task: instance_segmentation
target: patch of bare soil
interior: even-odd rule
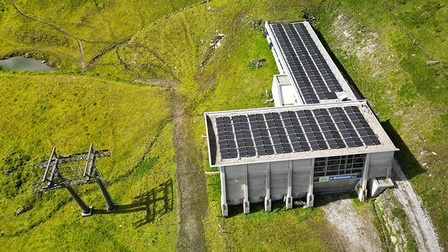
[[[343,238],[345,242],[337,244],[341,251],[348,251],[359,252],[361,251],[378,252],[382,251],[382,244],[377,230],[370,219],[359,215],[353,206],[353,199],[346,194],[331,194],[325,196],[330,203],[323,207],[325,213],[325,217],[338,231]]]
[[[342,236],[336,227],[330,225],[325,228],[325,232],[322,236],[324,242],[325,242],[326,246],[325,251],[341,252],[345,252],[348,245],[347,246],[348,241]]]
[[[382,251],[382,244],[378,232],[371,219],[358,214],[353,206],[353,199],[349,198],[347,194],[334,194],[330,195],[326,195],[326,201],[331,203],[324,206],[325,218],[333,225],[345,242],[337,244],[338,251]],[[409,222],[409,226],[416,243],[418,251],[431,251],[438,252],[443,251],[438,240],[437,233],[427,212],[423,207],[421,199],[416,193],[411,184],[401,170],[397,162],[394,161],[392,178],[396,185],[393,194],[401,205]]]

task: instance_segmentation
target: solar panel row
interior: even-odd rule
[[[338,149],[342,148],[377,145],[381,143],[365,119],[361,111],[355,105],[345,107],[339,107],[292,111],[274,112],[246,115],[225,116],[216,118],[217,134],[221,157],[225,159],[249,157],[316,150]]]
[[[234,131],[232,127],[232,122],[230,117],[218,117],[220,118],[216,118],[216,124],[218,135],[218,144],[220,148],[221,155],[223,159],[233,158],[237,158],[238,157],[238,153],[237,151],[238,149],[235,142],[235,136]]]
[[[291,71],[293,79],[294,79],[300,92],[306,103],[319,103],[319,100],[330,99],[337,99],[336,91],[342,91],[342,88],[316,45],[307,31],[303,23],[297,23],[293,24],[272,24],[271,26]]]
[[[286,59],[288,65],[289,65],[293,80],[295,79],[298,88],[302,95],[302,96],[306,103],[319,103],[319,99],[316,94],[310,81],[306,73],[306,69],[304,67],[292,45],[291,41],[289,41],[288,37],[285,31],[281,25],[277,24],[273,24],[272,27],[280,47]]]
[[[331,92],[339,91],[343,91],[343,90],[340,84],[337,80],[323,56],[319,50],[317,46],[312,39],[305,26],[303,23],[295,23],[294,26],[296,30],[302,39],[304,43],[308,46],[308,50],[314,61],[326,83],[329,88]]]

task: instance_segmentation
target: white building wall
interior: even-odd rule
[[[283,161],[279,162],[272,162],[271,165],[271,177],[270,181],[271,189],[271,199],[274,200],[279,200],[283,199],[283,196],[287,193],[288,175],[288,161]]]
[[[292,198],[298,198],[305,197],[312,189],[312,175],[313,159],[306,159],[304,160],[282,161],[267,163],[258,163],[243,165],[226,166],[221,168],[221,178],[223,178],[221,188],[225,191],[222,204],[239,205],[243,203],[246,193],[246,187],[249,202],[254,203],[263,202],[267,195],[270,200],[282,200],[288,193],[288,180],[291,175],[290,183],[291,187],[290,191]],[[246,173],[246,166],[247,168],[247,176]]]
[[[260,163],[258,164],[249,164],[248,167],[249,192],[249,199],[250,203],[254,203],[263,202],[264,198],[266,195],[266,181],[267,169],[268,163]]]
[[[244,173],[245,169],[245,165],[238,165],[234,166],[229,166],[225,167],[226,198],[227,204],[232,205],[237,205],[242,204],[244,197],[244,186],[246,182]]]
[[[370,154],[370,159],[369,168],[368,179],[375,178],[385,177],[389,178],[391,173],[392,165],[394,154],[394,152],[385,152],[381,153],[374,153]]]
[[[292,191],[292,198],[300,198],[305,197],[308,192],[312,191],[312,185],[313,187],[312,179],[312,175],[313,171],[312,171],[314,164],[313,159],[307,159],[303,160],[293,160],[293,168]]]
[[[256,163],[221,167],[221,187],[224,192],[222,198],[223,215],[227,216],[224,209],[227,209],[227,205],[239,205],[243,204],[244,213],[250,213],[249,203],[257,203],[265,201],[265,209],[270,212],[270,201],[282,200],[286,200],[288,208],[292,207],[289,203],[291,199],[306,198],[307,203],[312,206],[313,196],[313,192],[322,193],[327,193],[350,190],[360,181],[366,189],[367,181],[373,178],[385,177],[390,178],[391,166],[393,160],[394,152],[383,152],[381,153],[372,153],[368,154],[365,162],[364,174],[362,178],[337,181],[321,182],[313,182],[314,162],[314,158],[299,160],[281,161],[262,163]]]

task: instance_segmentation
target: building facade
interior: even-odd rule
[[[276,107],[268,108],[213,112],[205,113],[205,118],[210,166],[219,168],[221,181],[221,208],[223,216],[228,216],[230,205],[242,205],[244,213],[250,213],[250,204],[264,202],[265,211],[271,211],[272,201],[283,200],[287,209],[292,208],[294,199],[304,200],[307,207],[314,205],[314,194],[357,190],[360,200],[377,195],[385,188],[393,185],[390,177],[394,153],[397,149],[389,138],[365,100],[358,100],[326,51],[307,21],[290,24],[266,24],[265,34],[276,61],[280,74],[274,76],[272,93]]]

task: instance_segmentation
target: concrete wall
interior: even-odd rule
[[[300,160],[280,161],[239,165],[220,167],[222,196],[221,197],[221,204],[224,217],[228,215],[228,205],[242,205],[245,213],[250,213],[250,203],[254,203],[265,202],[265,207],[266,211],[270,211],[271,207],[271,200],[284,200],[287,208],[292,208],[292,199],[306,198],[305,199],[309,206],[313,206],[313,193],[329,193],[353,190],[355,186],[359,181],[363,188],[367,188],[367,181],[373,178],[384,177],[390,177],[391,168],[394,152],[384,152],[382,153],[373,153],[367,154],[363,175],[359,178],[336,181],[320,182],[313,182],[314,164],[314,158]],[[364,195],[364,191],[360,191],[360,196]],[[364,196],[359,199],[365,200]]]
[[[374,153],[370,154],[368,178],[390,177],[392,166],[393,159],[394,155],[394,152],[385,152],[383,153]]]
[[[291,162],[293,162],[293,166],[292,189],[292,198],[298,198],[305,197],[307,192],[312,192],[313,190],[312,186],[313,186],[313,174],[314,159],[307,159],[303,160],[295,160]]]
[[[282,200],[286,198],[301,198],[307,196],[307,193],[312,192],[312,175],[313,159],[304,159],[306,160],[280,161],[268,163],[259,163],[221,167],[221,176],[222,204],[233,205],[240,205],[247,201],[250,203],[257,203],[269,200]]]

